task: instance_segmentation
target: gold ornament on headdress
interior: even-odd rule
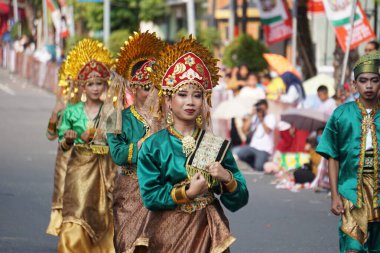
[[[66,75],[65,68],[66,63],[64,62],[62,62],[60,67],[58,71],[58,80],[57,95],[58,97],[63,99],[64,104],[66,104],[69,99],[70,93],[70,88],[66,79]]]
[[[130,36],[128,40],[124,42],[124,45],[120,49],[117,60],[116,65],[116,72],[130,82],[133,77],[132,74],[132,70],[135,65],[140,62],[145,61],[152,59],[156,59],[158,56],[160,51],[164,48],[166,43],[157,37],[155,33],[143,32],[145,33],[138,32],[134,32],[133,36]]]
[[[111,52],[103,46],[103,44],[95,40],[89,39],[83,39],[71,50],[67,57],[66,64],[66,73],[67,77],[73,80],[78,81],[78,76],[85,66],[91,62],[95,62],[100,63],[110,71],[114,63]]]
[[[191,82],[194,76],[200,80],[204,80],[207,76],[211,81],[211,85],[206,83],[200,84],[201,88],[206,94],[207,102],[211,107],[211,101],[210,99],[212,88],[216,86],[220,77],[218,74],[219,69],[216,64],[218,60],[213,57],[212,53],[198,42],[190,35],[189,38],[184,38],[179,42],[172,46],[168,45],[161,52],[150,76],[152,83],[165,94],[170,95],[178,91],[178,89],[182,86],[178,81],[179,79],[183,80],[187,78]],[[173,72],[168,74],[168,71],[173,67]],[[184,59],[180,62],[176,62],[182,58]]]

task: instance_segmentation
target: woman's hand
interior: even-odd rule
[[[215,163],[212,163],[206,167],[208,170],[211,176],[212,176],[220,181],[224,183],[227,183],[231,181],[232,179],[230,172],[228,170],[224,169],[222,165],[218,162],[213,162]]]
[[[92,128],[89,129],[82,133],[81,138],[85,143],[87,143],[91,141],[93,139],[95,135],[96,129]]]
[[[341,197],[338,195],[334,197],[332,197],[331,206],[331,212],[334,214],[338,216],[344,213],[343,203]]]
[[[192,177],[189,188],[190,189],[186,190],[186,194],[188,198],[193,199],[197,196],[205,193],[208,191],[208,187],[207,182],[200,172],[198,172]]]
[[[65,140],[66,144],[71,145],[72,145],[77,137],[77,133],[76,132],[72,130],[69,130],[65,132],[64,135]]]

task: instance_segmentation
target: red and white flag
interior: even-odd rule
[[[292,35],[292,22],[289,10],[284,1],[285,0],[256,0],[257,5],[260,13],[260,19],[264,30],[265,40],[268,45],[290,38]]]
[[[346,46],[349,38],[349,34],[351,30],[350,22],[350,18],[352,9],[352,0],[323,0],[325,11],[328,19],[334,28],[338,42],[343,51],[347,50]],[[353,31],[352,39],[350,44],[349,49],[353,49],[357,47],[362,43],[376,37],[361,6],[359,1],[357,5],[355,12]]]

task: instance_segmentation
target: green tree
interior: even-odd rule
[[[199,37],[197,37],[200,42],[212,52],[215,50],[215,49],[220,47],[222,42],[220,33],[217,29],[216,27],[206,27],[208,28],[199,29],[198,36]]]
[[[140,11],[139,18],[143,21],[152,21],[163,18],[168,14],[169,10],[165,0],[142,0],[140,3]]]
[[[125,29],[120,29],[122,30],[118,30],[111,33],[109,40],[109,48],[111,52],[115,55],[119,52],[120,48],[123,44],[128,38],[130,34],[131,34],[129,30]]]
[[[138,17],[139,9],[139,0],[130,0],[121,2],[117,0],[111,0],[111,30],[127,29],[131,31],[138,29],[139,21]],[[103,3],[80,3],[76,2],[75,5],[75,21],[80,22],[84,25],[84,30],[98,31],[103,29]]]
[[[223,58],[223,62],[226,66],[230,67],[239,66],[246,64],[251,71],[258,72],[262,71],[268,67],[267,63],[263,57],[263,53],[269,52],[266,46],[257,40],[253,39],[251,36],[243,34],[233,40],[225,49]]]

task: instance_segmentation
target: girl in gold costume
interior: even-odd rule
[[[107,138],[112,158],[115,163],[120,166],[120,172],[116,180],[113,195],[113,206],[115,233],[114,238],[115,249],[117,253],[128,252],[142,252],[148,244],[148,239],[144,234],[144,227],[147,219],[148,211],[143,205],[140,194],[136,172],[140,147],[144,141],[152,132],[150,125],[143,112],[144,103],[151,91],[151,83],[148,78],[153,64],[160,51],[166,44],[159,39],[154,34],[146,32],[145,33],[135,32],[129,40],[125,42],[119,53],[116,65],[116,71],[122,80],[127,80],[127,84],[122,87],[131,90],[134,100],[133,104],[121,112],[122,120],[122,127],[120,133],[111,132],[107,134]]]
[[[62,202],[64,183],[68,159],[70,155],[70,151],[65,152],[58,146],[55,165],[54,178],[54,185],[53,190],[51,212],[50,221],[46,231],[46,233],[56,236],[58,236],[62,222]],[[58,138],[58,132],[59,126],[61,122],[63,112],[67,104],[67,99],[68,85],[66,81],[65,69],[65,65],[63,62],[60,67],[59,74],[59,79],[57,95],[56,99],[56,103],[50,117],[48,127],[46,133],[47,138],[52,141]]]
[[[62,224],[59,235],[58,252],[74,252],[89,253],[100,252],[105,253],[114,252],[113,241],[113,227],[111,205],[111,196],[113,184],[113,177],[116,168],[111,159],[105,137],[100,125],[101,112],[103,103],[101,98],[107,96],[108,81],[111,74],[110,70],[113,64],[111,53],[98,42],[90,39],[84,39],[78,43],[74,49],[70,52],[65,63],[65,71],[72,85],[73,97],[81,93],[78,91],[81,85],[83,91],[80,102],[72,105],[65,110],[59,130],[59,137],[62,150],[66,151],[72,149],[70,157],[68,162],[63,195]]]
[[[150,76],[152,83],[160,89],[160,100],[166,99],[166,105],[162,104],[162,110],[167,112],[167,119],[168,127],[154,134],[145,140],[139,153],[137,174],[143,203],[150,210],[148,227],[149,231],[149,252],[229,252],[229,246],[235,241],[229,230],[228,221],[215,194],[220,194],[220,199],[224,206],[232,211],[236,211],[245,205],[249,199],[245,181],[237,166],[229,147],[229,141],[211,134],[209,124],[212,88],[217,84],[218,77],[216,63],[210,52],[190,37],[172,46],[168,46],[161,52]]]

